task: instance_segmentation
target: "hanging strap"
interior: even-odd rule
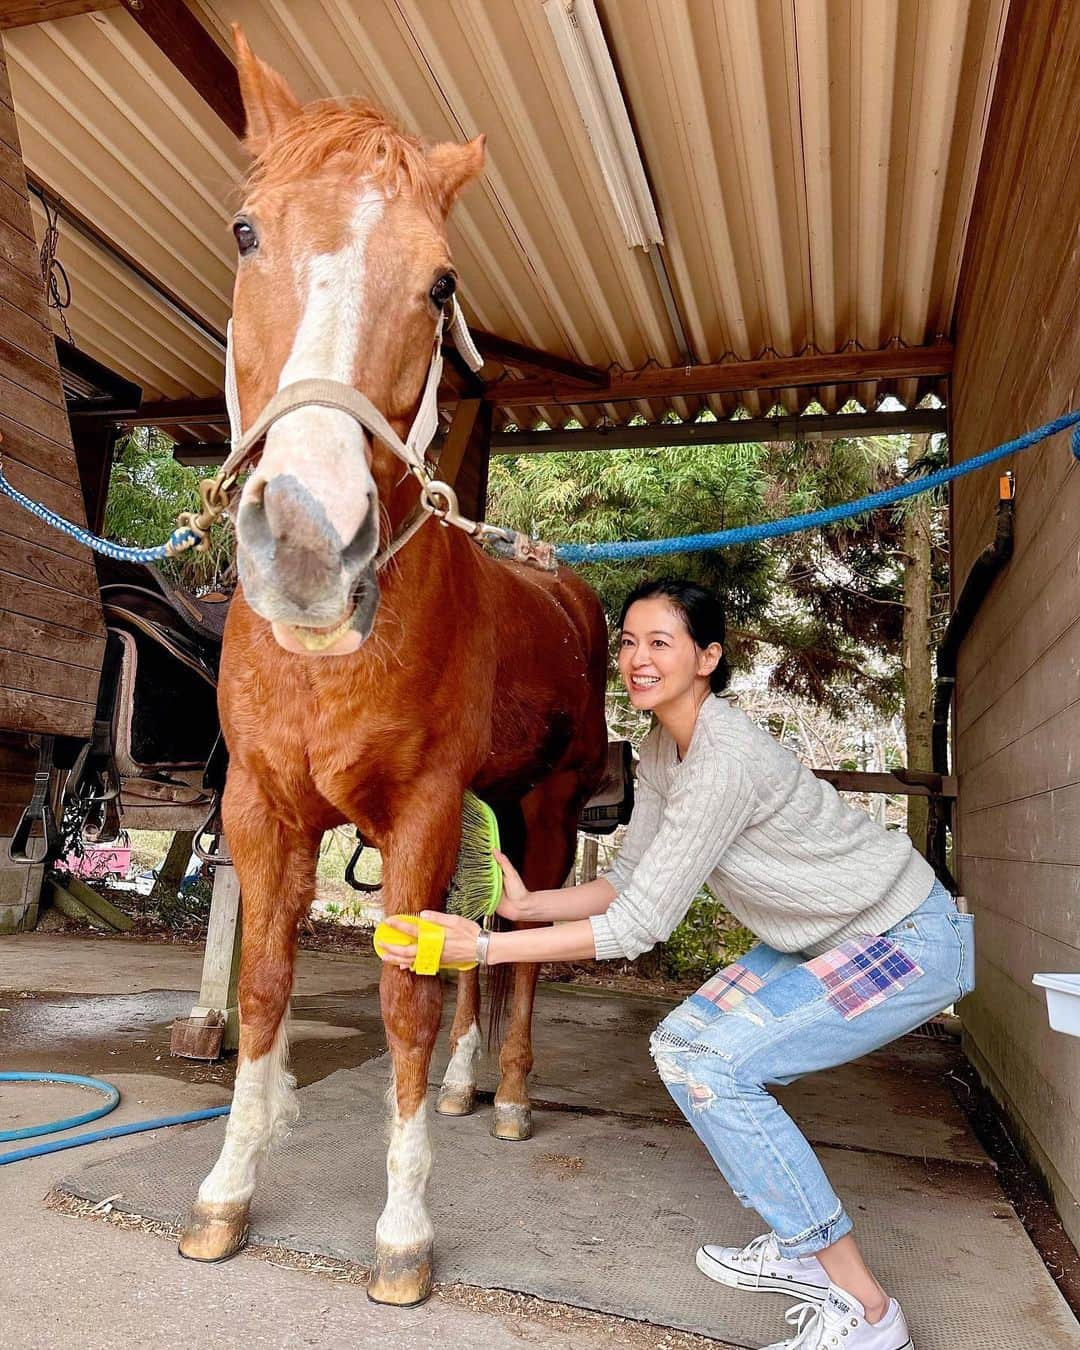
[[[42,864],[58,856],[61,843],[60,835],[50,801],[50,789],[55,739],[53,735],[42,735],[40,739],[38,763],[32,796],[17,825],[8,848],[8,856],[12,862],[25,865]],[[41,851],[30,852],[29,848],[32,829],[39,821],[41,825]]]

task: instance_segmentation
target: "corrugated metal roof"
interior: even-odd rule
[[[860,346],[923,345],[948,332],[1007,0],[597,0],[599,10],[666,236],[663,255],[693,356],[698,362]],[[466,309],[479,328],[605,369],[679,364],[679,342],[648,256],[627,247],[539,0],[204,0],[199,16],[226,43],[229,23],[240,21],[256,51],[284,74],[302,99],[360,93],[385,107],[403,126],[434,140],[488,133],[488,170],[455,209],[452,235]],[[231,134],[126,11],[115,8],[4,34],[26,165],[208,323],[222,331],[229,307],[234,250],[227,224],[245,158]],[[68,316],[77,343],[143,388],[147,400],[205,396],[221,389],[221,350],[115,261],[62,225],[59,255],[71,276],[73,300]],[[817,394],[829,409],[854,394],[870,409],[891,392],[910,406],[940,380],[675,400],[677,414],[690,417],[706,402],[721,416],[739,405],[758,416],[776,402],[796,411]],[[537,409],[533,420],[658,418],[664,403]],[[527,425],[531,418],[518,407],[499,419]]]

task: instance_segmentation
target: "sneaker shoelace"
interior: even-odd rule
[[[778,1250],[773,1232],[752,1239],[738,1254],[736,1258],[740,1263],[748,1264],[756,1260],[757,1266],[756,1274],[759,1281],[762,1277],[766,1261],[778,1254]]]
[[[827,1345],[825,1336],[830,1327],[830,1321],[827,1317],[825,1308],[817,1303],[808,1301],[792,1306],[785,1315],[785,1320],[795,1328],[797,1333],[795,1337],[782,1343],[782,1350],[816,1350]],[[836,1323],[834,1318],[831,1325],[835,1328]]]

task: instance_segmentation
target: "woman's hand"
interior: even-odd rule
[[[498,850],[493,850],[493,855],[499,864],[503,874],[504,882],[502,896],[495,912],[511,921],[529,919],[528,904],[530,894],[521,877],[505,854]]]
[[[423,911],[419,917],[437,924],[447,930],[439,964],[475,961],[477,936],[480,931],[479,924],[465,918],[436,911]],[[383,960],[408,970],[416,958],[415,925],[409,923],[409,914],[387,917],[386,923],[414,940],[409,945],[386,947]]]

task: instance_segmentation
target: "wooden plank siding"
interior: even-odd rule
[[[5,498],[0,498],[0,730],[86,736],[91,728],[105,638],[96,578],[90,552]],[[83,499],[39,266],[25,177],[0,43],[0,437],[5,473],[16,488],[80,524],[85,522]],[[0,833],[4,832],[12,803],[26,801],[25,767],[12,779],[0,762]]]
[[[1012,1118],[1029,1154],[1049,1183],[1072,1240],[1080,1240],[1080,1068],[1075,1041],[1049,1030],[1043,993],[1030,983],[1036,971],[1080,971],[1080,468],[1063,436],[1016,459],[1015,549],[1012,560],[994,584],[960,653],[955,712],[955,767],[958,778],[957,864],[961,885],[977,918],[977,990],[961,1007],[971,1056]],[[1075,172],[1080,165],[1080,8],[1066,0],[1029,0],[1011,7],[961,275],[951,401],[953,458],[959,462],[1080,405],[1080,189]],[[957,482],[953,498],[953,588],[958,588],[993,532],[998,467]]]

